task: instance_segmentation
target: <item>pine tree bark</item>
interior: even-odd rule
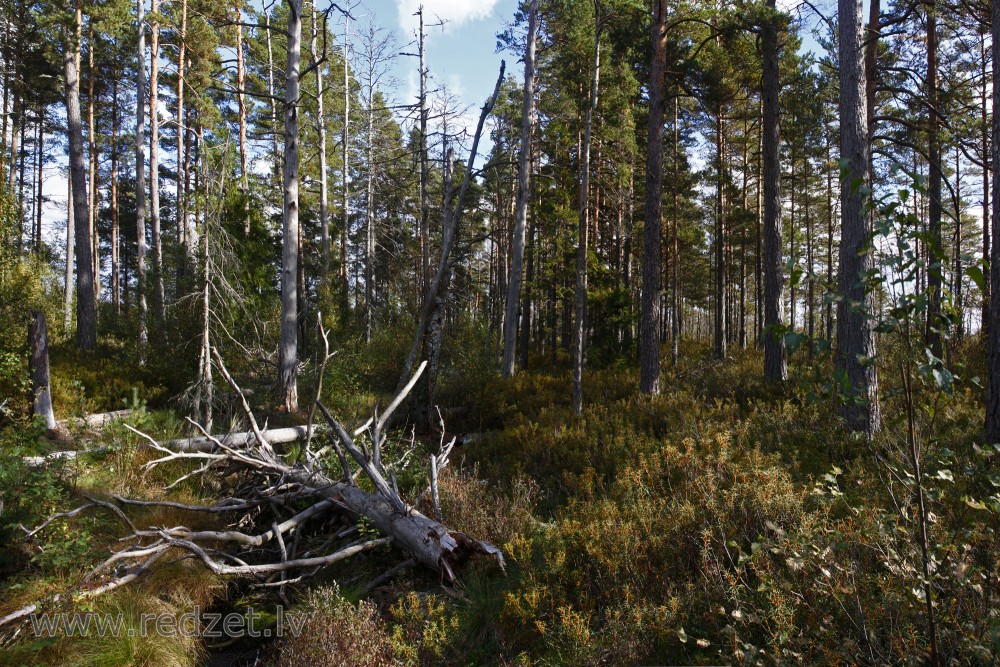
[[[13,192],[17,173],[16,167],[20,151],[18,130],[23,116],[22,107],[22,74],[21,57],[17,57],[14,64],[13,95],[11,118],[10,162],[7,177],[8,191]],[[23,40],[19,30],[17,48],[20,53]]]
[[[72,324],[73,282],[74,268],[74,254],[75,224],[74,207],[72,195],[73,188],[72,179],[72,171],[69,169],[67,182],[68,186],[67,226],[66,239],[66,257],[64,277],[64,288],[63,319],[64,331],[69,331]]]
[[[313,2],[312,13],[312,25],[310,50],[316,73],[317,91],[317,129],[319,141],[320,221],[321,242],[323,255],[321,263],[322,279],[325,285],[328,276],[331,250],[329,223],[329,205],[327,165],[327,136],[324,109],[324,91],[323,68],[319,63],[319,55],[317,49],[318,26],[316,8]]]
[[[980,90],[981,100],[981,153],[983,161],[982,178],[982,256],[985,288],[981,303],[981,324],[984,337],[988,335],[990,321],[991,269],[991,244],[990,171],[992,167],[989,157],[990,135],[989,108],[987,103],[988,95],[988,84],[986,35],[985,31],[981,37],[980,47],[981,51],[981,77],[982,85]]]
[[[97,212],[99,204],[98,179],[99,172],[98,161],[98,138],[95,125],[95,102],[94,85],[95,77],[94,60],[93,19],[89,19],[88,24],[88,121],[89,165],[88,171],[89,181],[88,193],[90,197],[89,210],[88,228],[92,241],[92,250],[95,299],[99,300],[100,292],[100,249],[99,236],[96,225]],[[80,61],[78,57],[77,61],[79,70]]]
[[[183,253],[183,260],[178,268],[178,277],[196,270],[197,259],[195,231],[190,227],[187,194],[187,185],[189,181],[188,140],[188,129],[185,122],[185,96],[187,17],[187,0],[182,0],[180,8],[180,24],[178,38],[176,121],[177,125],[176,143],[177,165],[176,201],[178,235],[182,239]]]
[[[288,0],[287,57],[285,103],[283,202],[284,209],[281,294],[281,322],[279,368],[279,380],[283,404],[288,412],[298,411],[297,383],[297,314],[298,291],[297,287],[299,218],[299,84],[301,45],[301,22],[302,0]]]
[[[938,61],[937,7],[936,0],[929,0],[926,7],[927,19],[927,71],[926,75],[928,123],[927,128],[928,164],[928,232],[929,236],[927,281],[928,300],[925,338],[928,347],[936,357],[941,357],[942,349],[940,329],[943,324],[941,314],[942,267],[944,263],[941,226],[942,218],[942,162],[938,107],[939,102],[937,77]]]
[[[118,197],[118,143],[116,138],[118,134],[118,109],[119,105],[118,92],[118,77],[113,75],[112,84],[112,138],[110,149],[110,160],[111,164],[109,202],[111,225],[111,277],[110,284],[113,307],[116,317],[121,311],[121,272],[120,227]]]
[[[507,288],[506,307],[503,328],[504,343],[502,372],[504,377],[513,377],[516,367],[516,347],[518,328],[518,312],[520,304],[528,202],[530,191],[531,140],[534,123],[534,75],[538,6],[538,0],[532,0],[529,7],[528,28],[524,61],[524,74],[522,108],[522,117],[518,167],[518,186],[510,270]],[[527,317],[527,313],[522,313],[521,317]]]
[[[601,7],[600,0],[594,0],[595,24],[593,62],[589,101],[587,105],[584,124],[584,134],[580,151],[580,181],[578,209],[579,219],[576,258],[576,276],[572,349],[573,367],[573,409],[577,415],[582,414],[583,400],[583,372],[585,361],[586,333],[586,320],[588,277],[587,273],[588,257],[590,152],[592,136],[593,115],[597,110],[600,78],[601,34]]]
[[[716,109],[716,164],[717,168],[716,179],[716,213],[714,246],[715,262],[715,308],[714,331],[714,351],[716,359],[725,359],[727,355],[727,334],[728,330],[726,300],[726,277],[727,267],[725,247],[726,230],[725,219],[725,193],[724,189],[725,171],[725,151],[723,106],[720,100]]]
[[[1000,195],[1000,123],[1000,114],[994,113],[992,117],[992,139],[991,152],[993,196],[992,201],[992,242],[990,264],[990,322],[987,343],[988,383],[987,390],[985,436],[989,443],[1000,443]],[[1000,0],[991,0],[991,33],[993,44],[1000,44]],[[993,109],[1000,109],[1000,86],[994,85],[992,95]],[[992,66],[993,80],[1000,81],[1000,58],[994,57]]]
[[[63,66],[64,70],[67,126],[69,138],[69,150],[75,221],[86,221],[89,217],[89,203],[86,188],[86,169],[83,144],[83,132],[80,108],[80,87],[77,55],[80,50],[80,40],[64,27],[63,32]],[[96,300],[94,294],[94,279],[90,238],[85,224],[76,224],[75,228],[77,271],[77,325],[76,340],[79,350],[93,350],[96,346]],[[76,20],[78,29],[82,18],[78,11]]]
[[[762,51],[763,59],[762,92],[763,133],[762,140],[763,159],[764,253],[764,376],[768,382],[784,382],[787,378],[787,363],[785,343],[782,330],[783,324],[782,312],[784,283],[781,250],[781,189],[779,98],[780,89],[779,72],[778,31],[776,14],[771,16],[762,27]],[[769,0],[768,7],[775,12],[775,0]]]
[[[158,325],[157,329],[161,334],[165,320],[165,300],[163,274],[159,184],[159,168],[158,159],[160,135],[159,130],[159,103],[158,88],[159,66],[159,44],[160,34],[157,19],[159,8],[159,0],[151,0],[151,10],[153,17],[150,26],[151,35],[150,52],[149,103],[150,127],[150,140],[149,176],[150,184],[150,221],[152,248],[152,264],[153,290],[152,295],[154,319]]]
[[[838,304],[836,369],[845,376],[851,390],[860,401],[846,400],[841,406],[841,413],[850,428],[871,438],[880,428],[876,366],[871,362],[875,355],[875,340],[871,318],[875,304],[874,296],[864,285],[864,276],[873,266],[872,254],[866,251],[870,234],[861,185],[868,182],[869,152],[862,42],[862,0],[839,0],[840,114],[841,158],[847,166],[841,185],[841,209],[842,229],[839,262],[838,288],[842,298]]]
[[[344,60],[344,112],[342,142],[342,222],[340,233],[340,273],[341,295],[344,305],[348,303],[349,284],[348,277],[348,244],[350,225],[350,181],[349,158],[350,122],[350,88],[348,54],[349,50],[349,30],[350,20],[349,15],[345,13],[344,17],[345,23],[344,48],[343,56]]]
[[[36,154],[37,152],[37,175],[36,179],[37,187],[37,196],[35,210],[35,254],[40,256],[42,244],[42,213],[44,201],[44,163],[43,159],[44,153],[44,129],[45,109],[43,107],[39,109],[39,117],[37,125]]]
[[[137,239],[136,258],[136,300],[138,308],[138,350],[140,363],[144,363],[148,341],[147,305],[146,294],[146,208],[144,168],[145,162],[144,138],[145,134],[145,37],[144,0],[137,0],[138,32],[136,82],[135,162],[136,235]]]
[[[661,254],[662,250],[661,215],[663,176],[663,137],[665,70],[667,30],[667,0],[653,0],[652,47],[649,87],[649,115],[647,131],[647,156],[642,280],[640,314],[640,392],[654,395],[659,393],[660,353],[661,291]]]
[[[247,141],[247,110],[245,89],[246,83],[241,0],[235,0],[235,11],[237,20],[236,29],[237,83],[238,131],[240,162],[240,185],[243,196],[243,225],[244,237],[248,237],[250,232],[249,195]]]
[[[680,262],[678,229],[679,215],[679,170],[680,136],[678,123],[679,119],[679,97],[675,92],[673,102],[673,172],[672,195],[673,204],[672,219],[672,287],[671,349],[672,365],[676,368],[679,361],[679,346],[681,334]]]
[[[418,284],[421,291],[426,290],[429,278],[429,197],[428,192],[429,170],[427,130],[428,119],[427,100],[427,77],[423,5],[418,9],[419,27],[418,43],[419,51],[419,78],[420,82],[419,95],[419,139],[420,181],[419,185],[420,205],[419,237],[420,243],[420,274]]]

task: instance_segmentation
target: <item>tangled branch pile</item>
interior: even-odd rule
[[[25,534],[30,540],[57,519],[71,518],[93,508],[112,512],[129,530],[118,542],[126,544],[83,577],[74,594],[91,598],[129,583],[151,570],[161,559],[194,558],[219,575],[251,576],[259,586],[280,588],[314,575],[323,568],[369,550],[390,544],[405,553],[408,560],[436,570],[445,581],[453,581],[459,565],[473,555],[487,555],[504,565],[502,551],[490,544],[449,528],[440,519],[427,517],[401,497],[392,466],[383,466],[382,455],[390,417],[408,395],[426,366],[425,361],[383,412],[349,433],[317,399],[317,406],[329,426],[327,444],[315,452],[311,449],[312,437],[307,437],[301,462],[277,453],[256,419],[242,392],[216,353],[218,368],[239,397],[253,436],[240,439],[242,444],[211,435],[196,424],[212,448],[172,448],[131,427],[159,457],[143,465],[146,471],[176,460],[197,465],[173,481],[167,489],[198,475],[239,475],[236,493],[212,505],[196,505],[166,501],[136,500],[113,495],[114,502],[92,498],[72,511],[55,515]],[[232,517],[230,530],[193,530],[183,526],[136,526],[122,508],[160,505],[189,511]],[[345,515],[352,521],[348,527],[329,535],[324,543],[305,548],[301,538],[305,524],[327,519],[336,514]],[[431,458],[430,496],[437,498],[436,473],[446,465],[453,441]],[[0,619],[0,627],[26,618],[38,609],[40,602],[21,608]],[[256,525],[271,525],[258,534],[240,531],[240,518],[257,511]],[[378,537],[361,535],[355,521],[364,517],[379,530]],[[326,468],[330,453],[335,453],[339,468],[335,472]],[[358,483],[363,475],[375,489],[367,490]]]

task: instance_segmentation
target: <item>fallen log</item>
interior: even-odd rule
[[[130,409],[119,410],[85,415],[81,417],[74,417],[58,421],[59,424],[67,425],[69,424],[87,427],[88,428],[99,428],[104,426],[113,421],[123,419],[131,415],[134,411]]]
[[[253,446],[256,442],[256,435],[252,432],[237,433],[174,439],[162,443],[162,447],[179,452],[212,452],[218,450],[217,441],[232,449],[244,449]],[[54,461],[71,461],[86,453],[103,454],[109,451],[104,447],[85,450],[69,450],[52,452],[43,456],[27,456],[22,459],[27,465],[35,467]],[[308,426],[297,426],[266,431],[267,442],[274,444],[286,444],[306,438],[308,433]],[[105,417],[114,413],[103,413],[95,416]],[[144,442],[139,444],[148,448],[148,442]],[[102,423],[109,423],[109,419]]]
[[[211,452],[216,450],[218,441],[231,449],[242,449],[252,447],[258,443],[257,437],[253,431],[211,436],[204,436],[175,439],[160,443],[164,448],[179,452]],[[266,442],[272,445],[290,443],[307,437],[309,428],[304,425],[264,431]]]
[[[307,427],[262,431],[244,398],[242,402],[252,433],[217,437],[203,431],[200,439],[185,439],[188,445],[182,452],[169,448],[178,441],[162,443],[126,424],[161,456],[141,466],[146,471],[171,461],[197,462],[198,468],[176,479],[167,489],[198,474],[239,475],[235,495],[212,505],[192,505],[165,500],[147,501],[113,497],[115,503],[90,497],[85,505],[53,516],[33,530],[23,529],[29,541],[57,520],[69,520],[88,510],[108,510],[129,529],[120,542],[128,543],[90,571],[76,588],[90,597],[127,584],[149,571],[158,559],[170,552],[185,552],[219,575],[254,577],[258,586],[283,588],[317,573],[320,569],[370,550],[390,545],[406,553],[406,561],[418,563],[438,572],[444,581],[454,582],[459,565],[476,554],[485,555],[504,567],[503,553],[495,546],[448,527],[443,521],[425,516],[403,498],[398,491],[393,465],[382,462],[381,452],[387,436],[382,431],[426,367],[424,361],[407,386],[391,401],[387,409],[350,435],[317,400],[316,404],[330,427],[324,431],[340,465],[340,477],[326,469],[327,458],[305,447],[303,461],[287,460],[271,446],[281,438],[305,438]],[[164,505],[185,511],[233,516],[226,530],[192,530],[183,526],[138,528],[123,510],[128,506]],[[37,603],[0,617],[0,625],[22,621],[41,606]],[[360,517],[366,517],[384,536],[377,538],[365,537],[354,522]],[[434,457],[436,467],[442,470],[455,443],[454,439]],[[216,354],[220,372],[242,399],[242,393]],[[376,489],[368,492],[354,482],[359,473],[367,476]],[[306,531],[307,526],[326,525],[339,515],[340,528]],[[244,532],[251,507],[255,510],[249,525],[259,526],[257,533]],[[354,440],[364,432],[370,445]],[[432,477],[431,488],[436,496],[436,480]],[[290,571],[299,573],[292,579],[286,577]],[[310,501],[302,510],[300,501]]]

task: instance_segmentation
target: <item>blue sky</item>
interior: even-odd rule
[[[523,69],[515,53],[496,53],[496,36],[514,16],[519,0],[366,0],[349,3],[357,20],[351,32],[357,35],[358,23],[364,24],[371,20],[385,28],[393,30],[403,51],[416,52],[415,37],[418,19],[413,15],[419,6],[424,6],[427,37],[427,65],[430,72],[432,89],[445,87],[468,111],[461,121],[471,133],[478,117],[478,109],[493,90],[501,59],[506,59],[508,73],[520,79]],[[50,198],[44,209],[46,232],[60,230],[65,223],[65,159],[60,159],[46,167],[45,195]],[[394,64],[394,74],[400,85],[389,95],[398,104],[415,103],[418,83],[416,58],[400,56]],[[810,28],[817,20],[800,0],[778,0],[780,6],[787,11],[804,13]],[[836,13],[832,0],[821,0],[815,4],[829,15]],[[805,35],[804,50],[818,48],[811,36]],[[487,135],[480,155],[485,155],[490,149]],[[339,0],[341,6],[348,4],[348,0]],[[343,29],[334,27],[336,33]]]
[[[359,17],[367,12],[379,25],[393,29],[404,51],[416,53],[417,8],[423,4],[427,37],[427,65],[432,80],[430,88],[444,86],[465,105],[471,108],[464,121],[474,129],[479,107],[492,92],[502,58],[507,60],[508,72],[519,76],[522,71],[512,54],[496,52],[496,36],[513,17],[518,4],[517,0],[365,0],[364,4],[351,12]],[[396,92],[396,103],[415,103],[418,87],[417,58],[399,57],[395,64],[394,72],[401,85]],[[436,22],[444,25],[432,27]]]

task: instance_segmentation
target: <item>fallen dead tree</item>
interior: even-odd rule
[[[182,438],[171,440],[161,443],[164,448],[180,452],[211,452],[217,450],[216,442],[220,442],[229,448],[240,449],[251,447],[257,442],[255,433],[251,431],[223,435]],[[307,438],[309,431],[309,425],[298,426],[274,429],[265,431],[266,441],[272,445],[290,443]]]
[[[235,433],[174,439],[159,443],[162,448],[180,452],[212,452],[219,451],[216,443],[220,442],[227,447],[234,449],[244,449],[253,446],[256,442],[256,436],[253,431]],[[57,461],[72,461],[85,454],[105,454],[108,450],[105,446],[92,449],[55,451],[41,456],[24,456],[23,461],[30,466],[38,466]],[[263,431],[269,445],[287,444],[308,438],[310,427],[305,425]],[[148,440],[139,444],[148,447]],[[312,428],[314,436],[318,429]]]
[[[162,560],[196,559],[217,574],[252,577],[259,586],[277,587],[283,596],[285,587],[313,575],[322,568],[375,548],[393,545],[410,559],[439,573],[444,581],[454,581],[458,566],[476,554],[494,559],[503,567],[503,555],[495,546],[447,527],[442,521],[424,515],[403,498],[397,486],[394,466],[382,461],[388,420],[410,392],[426,365],[425,361],[382,414],[375,414],[365,425],[349,433],[318,400],[316,404],[329,427],[326,445],[316,452],[306,445],[301,461],[292,461],[274,451],[271,432],[262,432],[244,396],[216,352],[215,359],[220,372],[239,397],[253,437],[227,442],[202,430],[202,437],[213,446],[211,451],[177,451],[128,426],[160,455],[142,466],[145,471],[179,460],[196,466],[167,485],[167,489],[198,475],[238,475],[235,494],[210,506],[114,497],[108,500],[93,499],[71,511],[55,515],[32,530],[25,529],[26,538],[32,540],[55,521],[69,519],[88,511],[107,511],[115,515],[128,531],[119,543],[126,545],[95,567],[77,586],[74,595],[91,597],[117,588],[142,576]],[[226,530],[193,530],[183,526],[137,526],[124,510],[130,507],[160,505],[193,512],[233,516]],[[40,605],[32,604],[0,617],[0,627],[29,617]],[[430,458],[432,471],[444,469],[454,440]],[[363,516],[381,532],[379,537],[361,536],[355,521]],[[349,519],[338,531],[316,531],[314,527],[339,516]],[[252,511],[257,531],[240,529]],[[361,488],[356,481],[363,474],[374,487],[374,492]],[[437,498],[436,475],[431,476],[432,497]]]

